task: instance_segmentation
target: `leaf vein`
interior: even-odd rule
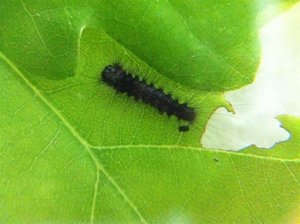
[[[50,50],[46,44],[41,34],[33,16],[27,8],[24,2],[22,0],[21,3],[22,1],[22,5],[24,9],[24,10],[28,15],[32,21],[34,26],[34,30],[35,29],[40,40],[42,44],[45,48],[50,56],[53,57],[55,56],[53,55],[52,54]]]
[[[0,58],[9,65],[12,69],[36,95],[57,117],[62,123],[70,132],[74,137],[81,145],[83,145],[87,152],[90,154],[91,158],[95,165],[105,176],[113,185],[117,190],[123,197],[129,206],[130,206],[140,219],[142,223],[147,223],[144,218],[141,214],[138,209],[129,198],[116,182],[104,168],[94,155],[91,150],[91,145],[83,139],[73,126],[68,122],[67,121],[61,113],[49,102],[42,94],[26,77],[17,67],[14,63],[10,60],[0,51]]]
[[[171,148],[171,149],[176,150],[187,150],[201,152],[214,153],[228,155],[240,156],[241,157],[257,159],[265,160],[269,160],[281,162],[293,162],[300,163],[300,159],[295,159],[281,158],[269,156],[257,155],[248,153],[238,152],[220,150],[210,149],[206,149],[198,147],[193,146],[175,145],[150,145],[152,144],[146,145],[141,145],[143,144],[137,145],[132,145],[128,144],[130,145],[125,145],[105,146],[89,146],[93,149],[96,149],[100,151],[105,150],[119,150],[131,148],[136,149],[143,149],[147,148],[158,149],[163,149],[167,150]]]

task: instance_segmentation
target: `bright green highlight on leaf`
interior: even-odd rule
[[[198,1],[194,0],[184,1],[155,1],[143,0],[130,2],[126,1],[90,1],[86,3],[79,1],[42,1],[26,0],[15,2],[4,0],[0,6],[1,18],[0,47],[3,53],[13,60],[25,73],[38,75],[53,79],[62,79],[75,75],[74,71],[78,63],[81,31],[86,27],[90,26],[103,28],[106,32],[157,71],[175,81],[200,90],[221,91],[240,87],[251,82],[259,63],[259,48],[257,27],[264,19],[260,12],[278,11],[277,1],[248,1],[239,2],[227,1],[221,3],[217,1]]]
[[[129,4],[124,1],[113,2],[105,1],[36,1],[32,0],[15,2],[4,0],[0,6],[0,157],[0,223],[37,223],[41,222],[58,223],[177,223],[281,223],[292,219],[300,200],[300,164],[297,151],[289,149],[300,143],[295,136],[288,145],[282,144],[281,152],[253,149],[239,153],[209,150],[199,147],[200,138],[208,118],[217,107],[224,106],[230,108],[222,98],[221,90],[239,87],[251,81],[259,60],[259,53],[254,20],[255,9],[245,16],[246,23],[239,29],[234,18],[229,19],[228,15],[240,17],[231,12],[226,4],[215,3],[216,7],[204,14],[202,20],[193,8],[201,7],[191,0],[185,8],[180,1],[133,1]],[[127,70],[164,89],[183,102],[187,101],[196,108],[199,115],[188,133],[179,133],[177,119],[160,114],[154,109],[115,92],[100,82],[99,75],[105,65],[120,61]],[[219,36],[211,30],[205,32],[198,27],[209,27],[213,24],[236,35]],[[293,125],[300,122],[298,118],[285,118],[288,129],[297,136],[298,130]],[[223,26],[220,18],[222,11],[228,20]],[[206,10],[213,1],[201,1]],[[188,10],[197,18],[186,19]],[[199,60],[186,60],[194,53]],[[202,76],[198,69],[212,73]],[[243,36],[249,37],[249,42],[241,42]],[[247,11],[241,6],[241,15],[246,15]],[[232,68],[232,63],[237,63],[238,68]],[[188,89],[190,85],[197,88]]]

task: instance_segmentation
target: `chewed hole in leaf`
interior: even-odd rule
[[[226,97],[233,106],[235,110],[235,114],[227,112],[225,109],[218,109],[209,121],[201,141],[204,147],[231,150],[239,150],[248,146],[253,145],[262,148],[270,148],[279,142],[288,140],[290,135],[286,130],[282,128],[280,122],[275,118],[279,115],[286,114],[300,116],[300,106],[299,102],[300,96],[300,54],[300,46],[299,42],[300,36],[300,6],[299,4],[281,16],[275,19],[265,26],[260,32],[260,36],[262,47],[262,61],[254,83],[239,90],[233,91],[226,93]]]

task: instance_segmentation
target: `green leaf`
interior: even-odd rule
[[[284,118],[288,129],[296,136],[290,141],[273,150],[263,152],[258,149],[251,149],[236,153],[199,148],[200,138],[209,117],[218,106],[230,107],[224,100],[220,91],[241,86],[251,81],[259,60],[255,26],[251,25],[256,17],[237,4],[216,4],[216,9],[206,13],[201,21],[197,18],[187,20],[188,10],[197,17],[197,2],[191,1],[184,8],[181,1],[135,1],[129,2],[89,1],[85,3],[73,1],[4,1],[0,4],[0,95],[0,223],[85,223],[89,222],[118,223],[278,223],[290,221],[297,215],[300,191],[300,163],[297,148],[299,132],[295,125],[300,123],[298,118]],[[198,117],[188,133],[177,132],[178,123],[175,118],[159,115],[155,109],[116,93],[99,81],[99,75],[105,66],[119,60],[126,69],[172,94],[182,102],[188,102],[197,109]],[[229,28],[228,32],[234,33],[237,39],[208,30],[200,42],[201,31],[200,27]],[[234,58],[247,62],[229,76],[232,71],[229,64],[235,63]],[[242,15],[246,23],[242,28],[236,19]],[[246,45],[240,45],[242,35],[250,39]],[[203,8],[213,5],[211,1],[202,1]],[[197,51],[195,61],[185,60]],[[221,13],[226,18],[232,17],[222,25]],[[199,68],[208,70],[204,76],[199,72]],[[213,48],[218,49],[218,54],[209,54]],[[237,44],[230,54],[225,50]],[[186,86],[194,86],[199,89],[190,89]],[[231,63],[224,63],[225,58]],[[260,10],[252,9],[258,14]]]
[[[6,0],[0,6],[1,17],[0,48],[4,54],[16,63],[20,69],[26,73],[42,76],[52,79],[63,79],[75,75],[75,69],[78,65],[80,42],[80,36],[85,27],[101,27],[113,38],[119,42],[157,71],[175,81],[197,89],[209,91],[220,91],[238,88],[252,81],[260,60],[259,56],[258,27],[272,15],[277,13],[280,9],[291,5],[295,0],[284,1],[284,4],[277,1],[243,1],[243,3],[229,1],[221,4],[215,1],[200,1],[194,0],[184,1],[178,0],[149,2],[148,0],[134,1],[129,4],[124,0],[115,2],[104,0],[85,3],[78,1],[42,1],[28,0],[12,3]]]

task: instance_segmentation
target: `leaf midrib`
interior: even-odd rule
[[[257,154],[239,152],[211,149],[207,149],[199,147],[180,145],[155,145],[151,144],[147,145],[143,144],[137,145],[132,145],[128,144],[130,145],[118,145],[112,146],[114,145],[106,146],[89,146],[93,149],[96,149],[100,151],[105,150],[116,150],[132,148],[139,149],[150,149],[148,148],[157,149],[162,149],[171,150],[169,149],[178,150],[187,150],[200,152],[213,153],[221,154],[238,156],[243,157],[256,159],[273,161],[284,162],[300,162],[300,159],[293,159],[281,158],[269,156],[255,155]]]

